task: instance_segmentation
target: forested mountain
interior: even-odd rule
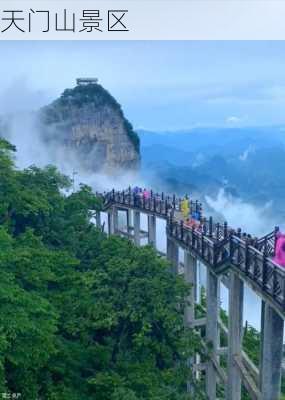
[[[23,400],[49,399],[48,400],[185,400],[190,398],[184,388],[190,371],[186,368],[186,360],[200,343],[197,336],[183,326],[183,311],[186,296],[190,289],[181,278],[173,276],[169,271],[168,263],[156,255],[151,247],[137,248],[129,241],[116,237],[108,238],[91,223],[92,211],[101,207],[100,201],[94,195],[89,187],[82,185],[77,193],[69,193],[70,180],[51,166],[42,169],[31,167],[25,170],[16,170],[12,160],[13,146],[1,139],[0,144],[0,266],[1,270],[0,291],[0,393],[19,394]],[[195,399],[200,398],[197,391]]]

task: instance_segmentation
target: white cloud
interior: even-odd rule
[[[0,114],[3,115],[9,113],[16,113],[31,110],[37,110],[42,106],[48,103],[50,97],[46,91],[39,89],[34,88],[30,80],[23,75],[19,77],[3,88],[4,85],[2,86],[0,94]]]
[[[242,230],[254,235],[261,236],[272,231],[275,225],[271,218],[266,216],[266,212],[270,209],[272,203],[267,203],[264,207],[260,208],[257,207],[240,199],[227,195],[222,188],[218,193],[217,197],[213,198],[209,196],[206,196],[206,200],[209,206],[216,212],[222,215],[231,227],[236,228],[241,228]]]
[[[249,155],[255,151],[254,147],[253,146],[249,146],[239,157],[240,162],[241,161],[245,161],[247,160]]]
[[[226,123],[231,124],[237,124],[241,122],[242,122],[242,118],[235,116],[230,116],[226,119]]]

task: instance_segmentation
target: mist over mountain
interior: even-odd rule
[[[27,111],[23,112],[16,111],[2,116],[0,120],[0,134],[18,147],[19,151],[17,155],[19,167],[23,167],[33,164],[45,165],[51,163],[56,165],[64,172],[76,171],[88,174],[100,173],[108,175],[113,175],[127,171],[135,171],[139,168],[140,160],[139,139],[131,124],[125,117],[120,105],[112,95],[98,83],[95,79],[89,81],[79,80],[74,88],[65,90],[61,96],[39,110],[32,112]]]
[[[275,225],[285,224],[285,178],[283,173],[285,156],[285,131],[283,126],[247,128],[199,128],[169,132],[157,132],[138,130],[139,138],[123,113],[122,108],[115,98],[97,83],[90,85],[79,85],[67,90],[50,104],[34,112],[16,112],[0,118],[0,133],[17,147],[17,165],[21,168],[34,164],[41,166],[53,164],[70,176],[76,171],[75,186],[84,181],[97,190],[121,189],[129,185],[138,185],[144,187],[151,187],[155,190],[183,195],[187,193],[203,202],[205,210],[222,220],[226,219],[233,225],[259,235],[270,232]]]
[[[157,171],[160,181],[166,188],[183,194],[187,192],[197,193],[201,196],[209,196],[216,199],[222,190],[224,194],[235,200],[241,199],[261,208],[265,207],[268,213],[274,216],[278,216],[279,221],[285,221],[285,131],[282,126],[277,127],[251,128],[198,128],[187,131],[161,132],[140,131],[142,159],[142,169],[146,171],[152,169]]]

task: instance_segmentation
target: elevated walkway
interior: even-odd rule
[[[125,210],[130,209],[139,211],[143,213],[165,219],[167,223],[167,236],[177,242],[179,246],[188,251],[209,267],[218,275],[230,269],[234,270],[262,297],[269,301],[284,318],[285,314],[285,269],[277,264],[272,260],[275,244],[277,228],[267,235],[259,239],[254,239],[249,235],[242,233],[240,229],[229,228],[226,222],[222,224],[214,222],[212,218],[201,218],[201,231],[194,228],[187,227],[181,218],[180,204],[181,199],[160,194],[152,194],[149,199],[139,198],[131,190],[121,191],[113,191],[108,193],[104,196],[104,211],[108,210],[112,205]]]
[[[204,326],[205,334],[203,341],[206,348],[211,348],[209,360],[201,365],[198,354],[189,361],[196,380],[205,373],[206,391],[209,400],[215,400],[217,396],[217,383],[225,385],[227,400],[241,400],[241,381],[253,400],[278,400],[280,397],[285,309],[285,269],[272,260],[275,251],[277,228],[262,238],[255,238],[239,229],[230,228],[227,223],[214,222],[212,217],[207,218],[202,215],[202,206],[198,201],[190,203],[190,209],[200,214],[199,224],[190,226],[182,219],[181,206],[181,199],[171,196],[151,192],[146,198],[130,189],[123,191],[113,191],[101,195],[103,202],[103,211],[108,212],[108,234],[118,234],[134,240],[135,244],[140,245],[142,239],[147,237],[148,243],[156,247],[156,218],[163,218],[166,222],[167,251],[166,256],[172,266],[172,272],[176,274],[183,272],[186,281],[192,285],[193,289],[185,310],[185,325],[199,330]],[[262,301],[261,322],[261,335],[260,364],[258,369],[242,350],[244,291],[244,283],[252,288]],[[206,318],[196,319],[194,307],[198,300],[199,285],[197,265],[199,260],[206,268],[207,274],[206,285],[207,301]],[[219,290],[221,282],[228,288],[229,298],[228,326],[226,328],[220,321],[220,309]],[[126,230],[118,229],[118,211],[126,212],[127,219]],[[140,214],[146,214],[148,219],[148,231],[142,231],[140,224]],[[221,330],[227,335],[227,347],[220,348]],[[184,250],[184,262],[179,261],[179,248]],[[226,354],[226,369],[219,359]],[[97,222],[101,221],[99,212]]]

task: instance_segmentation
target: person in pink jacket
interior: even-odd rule
[[[143,196],[145,200],[149,199],[150,197],[150,192],[145,189],[143,191]]]
[[[285,267],[285,234],[279,233],[277,233],[277,239],[275,251],[275,255],[273,259],[273,261],[280,265],[280,266]]]

